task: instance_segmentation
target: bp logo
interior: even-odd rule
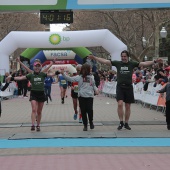
[[[58,45],[61,41],[61,39],[60,35],[56,34],[52,34],[49,38],[50,43],[54,45]]]

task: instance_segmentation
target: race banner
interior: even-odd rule
[[[170,6],[170,1],[168,0],[161,0],[163,1],[157,0],[47,0],[1,0],[0,3],[0,11],[23,11],[52,10],[100,10],[104,9],[111,10],[116,9],[114,10],[121,9],[138,9],[157,8],[155,9],[162,8],[169,8]]]

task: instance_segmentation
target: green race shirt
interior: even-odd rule
[[[47,74],[42,72],[41,72],[38,74],[31,73],[26,75],[27,78],[30,82],[32,86],[31,85],[31,90],[36,91],[44,91],[44,81],[46,76],[47,78]]]
[[[132,61],[128,61],[128,63],[124,63],[121,61],[111,61],[112,66],[115,66],[117,69],[117,83],[120,84],[128,84],[128,85],[132,84],[132,78],[133,70],[136,66],[137,68],[139,64],[139,62]]]

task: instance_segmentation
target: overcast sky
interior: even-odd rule
[[[63,30],[62,29],[67,25],[65,24],[50,24],[50,31],[54,32],[52,31],[57,32],[55,31],[59,32]]]

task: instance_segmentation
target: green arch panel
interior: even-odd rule
[[[54,48],[28,48],[23,52],[19,55],[25,58],[30,59],[34,57],[39,51],[44,50],[71,50],[77,54],[77,55],[83,59],[84,58],[90,54],[92,53],[86,48],[84,47],[76,47],[72,48],[56,48],[58,49]]]

